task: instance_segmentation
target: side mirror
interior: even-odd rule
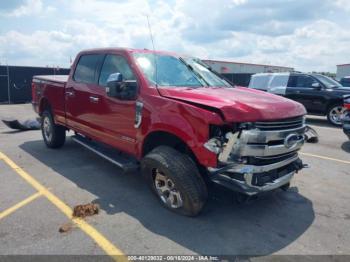
[[[312,87],[318,90],[322,89],[321,88],[321,85],[317,82],[313,83],[312,82]]]
[[[138,88],[137,81],[135,80],[128,80],[124,81],[123,79],[123,75],[120,73],[113,73],[108,77],[107,82],[106,92],[107,96],[112,97],[118,98],[122,100],[132,100],[136,99],[137,95]]]
[[[118,90],[123,82],[123,77],[121,73],[114,73],[108,76],[107,83],[106,92],[107,96],[113,97],[117,97],[119,92],[118,91]]]

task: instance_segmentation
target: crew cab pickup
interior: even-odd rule
[[[122,168],[126,172],[140,169],[145,179],[160,201],[166,208],[181,214],[191,216],[198,215],[207,200],[207,185],[213,182],[246,195],[252,195],[279,188],[287,189],[294,174],[304,167],[298,155],[298,151],[304,143],[305,119],[306,109],[300,104],[282,97],[257,90],[232,86],[209,67],[198,59],[167,52],[118,48],[110,49],[97,49],[80,52],[73,63],[69,76],[34,76],[32,85],[33,107],[42,119],[42,130],[43,140],[49,148],[58,148],[64,145],[67,130],[72,130],[75,134],[72,139]]]

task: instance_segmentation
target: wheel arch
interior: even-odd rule
[[[197,158],[196,156],[188,144],[181,138],[179,136],[167,131],[161,130],[156,130],[158,131],[153,131],[151,132],[146,136],[142,145],[142,153],[141,151],[142,157],[143,157],[153,150],[155,148],[162,145],[167,146],[174,148],[180,152],[189,155],[195,162],[197,164],[199,163]]]
[[[51,110],[51,106],[49,100],[45,97],[44,97],[40,100],[39,105],[39,112],[38,112],[41,117],[42,114],[46,109]]]

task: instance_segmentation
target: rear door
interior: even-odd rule
[[[286,92],[286,97],[299,102],[304,105],[308,112],[313,113],[320,113],[324,112],[326,105],[324,94],[324,90],[321,88],[316,88],[312,86],[314,83],[318,83],[321,85],[317,80],[310,76],[301,74],[299,75],[291,75],[288,82],[288,86]]]
[[[99,73],[105,54],[82,54],[79,59],[70,81],[67,83],[65,92],[66,106],[66,117],[67,125],[77,131],[85,135],[95,138],[99,137],[96,127],[99,126],[99,119],[96,119],[96,115],[103,115],[105,112],[105,108],[97,106],[99,100],[103,94],[103,90],[99,89],[98,82]]]

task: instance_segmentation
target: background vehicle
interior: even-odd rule
[[[344,106],[346,109],[346,110],[343,117],[343,130],[344,132],[348,137],[350,140],[350,95],[348,96],[344,96]]]
[[[350,87],[350,76],[346,76],[348,77],[345,77],[340,80],[340,84],[345,87]]]
[[[326,76],[318,74],[288,73],[262,73],[253,75],[250,81],[249,87],[252,88],[266,91],[275,94],[281,95],[285,97],[301,103],[306,107],[308,114],[321,115],[326,115],[329,122],[334,125],[341,126],[341,117],[344,112],[343,101],[343,95],[350,94],[350,89],[343,86],[336,81]]]
[[[76,134],[72,139],[127,171],[134,170],[140,167],[147,182],[162,204],[169,209],[178,213],[192,216],[198,214],[204,205],[207,197],[207,187],[204,181],[208,180],[247,195],[251,195],[279,188],[288,188],[291,179],[303,166],[297,152],[303,146],[305,129],[304,116],[306,112],[302,105],[287,99],[260,91],[238,87],[234,88],[199,60],[188,57],[181,57],[172,53],[130,49],[92,49],[79,53],[73,65],[69,76],[36,76],[33,80],[33,103],[35,111],[42,117],[42,133],[46,145],[51,148],[60,148],[64,143],[67,129],[73,130]]]

